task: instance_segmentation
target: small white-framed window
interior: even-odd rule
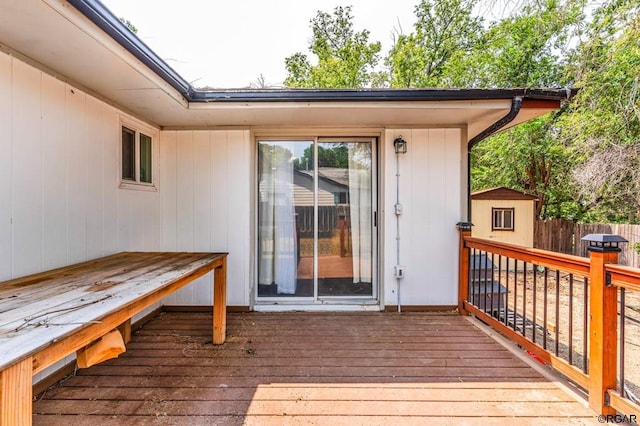
[[[154,139],[155,133],[150,129],[142,128],[131,123],[122,122],[121,125],[121,188],[138,189],[155,190],[156,186],[155,177],[156,160]]]
[[[492,208],[492,231],[501,230],[514,231],[514,208]]]

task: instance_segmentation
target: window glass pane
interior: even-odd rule
[[[504,213],[504,228],[507,229],[513,229],[513,212],[509,210],[505,210]]]
[[[502,218],[501,213],[503,213],[499,210],[494,210],[493,213],[493,227],[494,229],[498,229],[501,228],[502,222]]]
[[[131,180],[135,181],[135,131],[122,126],[122,180]]]
[[[140,182],[151,183],[152,181],[152,137],[140,133]]]

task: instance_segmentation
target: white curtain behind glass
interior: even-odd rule
[[[262,173],[259,187],[260,195],[259,228],[260,245],[259,250],[259,283],[268,285],[275,283],[279,294],[295,294],[296,288],[297,255],[294,200],[293,191],[293,164],[291,156],[279,155],[262,155]],[[268,152],[270,146],[263,146]]]
[[[372,217],[371,174],[371,145],[367,143],[349,143],[348,148],[349,194],[352,247],[353,277],[353,283],[372,281]]]

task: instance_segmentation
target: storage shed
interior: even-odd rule
[[[524,192],[504,187],[498,187],[471,192],[471,205],[473,229],[471,234],[475,237],[484,238],[529,247],[533,247],[535,212],[536,197]]]

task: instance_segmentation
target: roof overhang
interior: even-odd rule
[[[484,130],[511,113],[506,126],[515,125],[559,108],[561,101],[571,96],[571,92],[564,89],[434,89],[274,90],[224,90],[200,91],[194,88],[132,33],[107,9],[98,0],[41,0],[25,1],[11,0],[3,5],[3,12],[0,16],[0,48],[29,62],[137,116],[164,128],[266,127],[459,127],[467,129],[468,140],[483,134]],[[515,114],[513,108],[516,98],[521,101]]]

